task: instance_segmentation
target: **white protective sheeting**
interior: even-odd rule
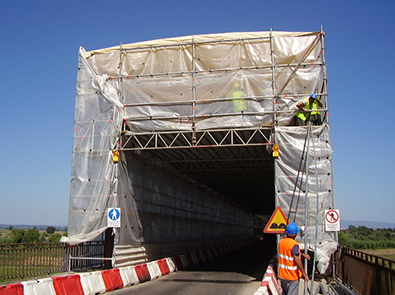
[[[107,208],[118,207],[122,209],[121,221],[122,227],[116,231],[115,244],[135,246],[150,243],[180,242],[188,240],[213,239],[253,234],[252,213],[244,211],[185,180],[179,179],[166,169],[144,164],[144,152],[122,153],[118,164],[113,162],[112,151],[121,147],[121,133],[128,134],[150,132],[197,130],[227,128],[277,126],[274,131],[276,140],[281,146],[281,156],[276,163],[276,182],[279,204],[286,209],[290,201],[288,194],[293,182],[287,175],[296,175],[294,149],[299,150],[304,141],[303,134],[307,128],[288,127],[295,113],[297,102],[313,93],[319,94],[325,112],[327,106],[323,32],[247,32],[180,37],[129,44],[87,52],[80,47],[78,69],[71,189],[69,216],[69,236],[63,241],[73,244],[93,240],[107,228]],[[323,210],[330,206],[331,193],[319,190],[319,202]],[[331,243],[323,243],[319,247],[328,253],[327,249],[332,249],[332,236],[320,231],[320,235]],[[323,161],[319,167],[324,175],[332,170],[330,161]],[[320,145],[318,149],[330,156],[330,145]],[[321,135],[329,138],[329,129],[323,128]]]
[[[232,33],[183,37],[136,43],[87,52],[82,51],[80,55],[90,64],[94,72],[104,76],[109,84],[119,91],[125,105],[125,117],[129,130],[136,132],[144,131],[189,130],[193,127],[197,130],[212,128],[223,128],[272,126],[275,119],[282,125],[288,125],[293,116],[296,103],[314,92],[321,93],[325,70],[323,63],[322,32],[308,33],[264,32],[254,33]],[[245,100],[241,108],[236,106],[235,94]],[[322,103],[326,106],[326,97],[322,97]]]
[[[275,134],[280,145],[280,156],[275,162],[276,176],[275,181],[277,202],[287,216],[290,223],[294,222],[304,229],[297,238],[302,246],[307,242],[307,248],[311,250],[317,249],[318,270],[323,273],[329,264],[330,255],[337,249],[337,240],[335,232],[325,232],[325,210],[333,209],[334,204],[332,179],[332,147],[329,134],[329,126],[326,124],[321,126],[312,126],[309,133],[309,127],[278,127]]]

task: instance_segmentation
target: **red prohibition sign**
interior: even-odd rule
[[[327,212],[325,217],[328,222],[331,223],[336,223],[339,219],[339,215],[336,211],[332,210],[331,210]]]

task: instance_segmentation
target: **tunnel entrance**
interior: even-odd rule
[[[274,210],[274,159],[267,149],[271,147],[269,140],[273,128],[250,129],[207,130],[202,132],[169,133],[171,132],[158,133],[134,134],[130,136],[125,136],[122,151],[144,151],[146,161],[155,164],[173,168],[180,177],[191,179],[220,194],[227,199],[234,202],[240,207],[248,210],[258,215],[271,215]]]

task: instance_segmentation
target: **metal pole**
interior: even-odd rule
[[[276,143],[276,117],[275,98],[276,94],[275,75],[275,66],[274,53],[273,34],[272,29],[271,27],[270,32],[271,57],[272,79],[272,93],[273,103],[272,101],[273,107],[273,121],[274,125],[273,132],[273,140],[272,138],[273,143]],[[278,258],[279,248],[280,234],[276,234],[276,250],[277,256]],[[275,207],[276,209],[278,205],[279,207],[277,188],[275,188]],[[274,175],[275,187],[276,185],[277,165],[274,165]],[[277,266],[277,273],[276,275],[278,279],[279,272],[278,274],[279,269]],[[277,161],[277,159],[273,158],[273,161]]]
[[[272,81],[272,85],[273,103],[272,101],[273,107],[273,120],[274,126],[277,126],[276,105],[277,94],[276,93],[276,87],[275,70],[276,64],[275,66],[274,53],[273,34],[272,29],[270,29],[270,37],[271,53]],[[273,142],[276,143],[275,138],[274,138]]]
[[[328,98],[327,79],[326,63],[325,54],[325,49],[324,36],[325,34],[323,30],[323,26],[321,24],[321,39],[320,37],[321,46],[322,64],[324,68],[323,71],[323,82],[322,93],[326,94],[326,102],[325,100],[326,105],[323,107],[327,110],[329,109],[328,102]],[[324,122],[325,120],[326,119],[326,122],[329,123],[329,116],[326,116],[327,117],[325,118],[322,118],[322,122]],[[328,113],[326,110],[325,113],[327,115]]]
[[[71,272],[71,255],[69,252],[68,261],[68,271]]]
[[[307,254],[308,250],[307,251],[308,239],[308,230],[309,226],[308,217],[308,200],[309,182],[308,184],[309,178],[309,153],[310,139],[311,123],[309,120],[308,124],[307,133],[306,164],[306,168],[305,166],[306,172],[306,182],[305,203],[305,224],[304,245],[304,253]],[[304,287],[304,294],[308,294],[308,286],[305,282]],[[308,272],[308,264],[306,259],[304,265],[306,273]]]
[[[315,166],[316,189],[316,221],[315,238],[315,242],[313,258],[312,274],[310,290],[314,290],[315,268],[315,265],[317,257],[318,234],[319,208],[319,185],[317,167],[317,160],[315,151],[314,136],[312,141],[313,151],[313,159]]]
[[[194,38],[193,36],[192,43],[192,127],[193,131],[192,138],[192,143],[195,144],[196,142],[196,132],[195,128],[196,110],[196,47]]]

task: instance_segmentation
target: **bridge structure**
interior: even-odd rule
[[[112,257],[112,267],[121,267],[209,248],[253,240],[257,233],[261,233],[267,219],[279,205],[290,220],[304,228],[300,243],[315,252],[320,271],[325,271],[331,254],[337,247],[336,233],[324,230],[324,211],[334,207],[332,168],[332,151],[328,110],[327,77],[324,40],[325,33],[321,30],[316,32],[250,32],[187,36],[133,43],[93,51],[79,50],[71,187],[68,229],[69,236],[62,240],[72,245],[99,239],[105,239],[107,257]],[[322,116],[322,125],[291,126],[298,102],[308,97],[315,92],[323,105],[317,111]],[[115,209],[117,213],[112,221],[110,211]]]

